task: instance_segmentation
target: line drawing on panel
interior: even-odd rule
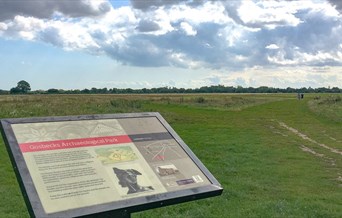
[[[148,154],[152,155],[152,159],[150,160],[163,160],[163,162],[166,158],[166,152],[169,151],[170,151],[180,158],[182,157],[176,150],[176,149],[178,146],[177,145],[173,145],[170,143],[165,142],[161,142],[157,141],[159,142],[154,142],[150,144],[143,146],[143,147]]]

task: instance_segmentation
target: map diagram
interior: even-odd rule
[[[97,159],[99,159],[104,165],[109,164],[121,162],[132,161],[138,159],[137,155],[133,152],[132,148],[128,146],[123,146],[121,147],[117,147],[103,148],[95,149],[95,151],[97,155]]]
[[[101,123],[99,123],[95,126],[93,128],[90,134],[91,137],[103,136],[118,135],[124,135],[125,133],[123,129],[120,126],[118,122],[109,122],[105,123],[104,121]]]
[[[178,159],[183,157],[182,153],[179,149],[179,145],[171,142],[169,141],[158,141],[143,146],[144,153],[148,155],[150,161],[161,161],[173,159]]]

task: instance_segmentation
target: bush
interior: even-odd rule
[[[205,98],[203,97],[200,97],[196,98],[195,102],[198,103],[204,103],[205,102]]]
[[[328,104],[326,105],[336,104],[342,101],[342,100],[341,96],[330,96],[328,97],[323,99],[319,102],[317,103],[320,104]]]

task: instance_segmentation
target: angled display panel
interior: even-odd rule
[[[6,119],[1,120],[3,136],[31,217],[74,217],[95,214],[116,214],[121,213],[128,214],[134,212],[197,199],[220,195],[223,190],[218,182],[161,116],[159,113],[137,113],[133,114],[119,114],[61,117]]]

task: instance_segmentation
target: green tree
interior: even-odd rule
[[[27,81],[23,80],[22,80],[18,82],[16,87],[11,88],[10,93],[13,94],[23,94],[28,93],[31,89],[30,85]]]
[[[58,94],[59,92],[59,90],[54,88],[50,88],[52,89],[48,89],[47,92],[49,94]]]

